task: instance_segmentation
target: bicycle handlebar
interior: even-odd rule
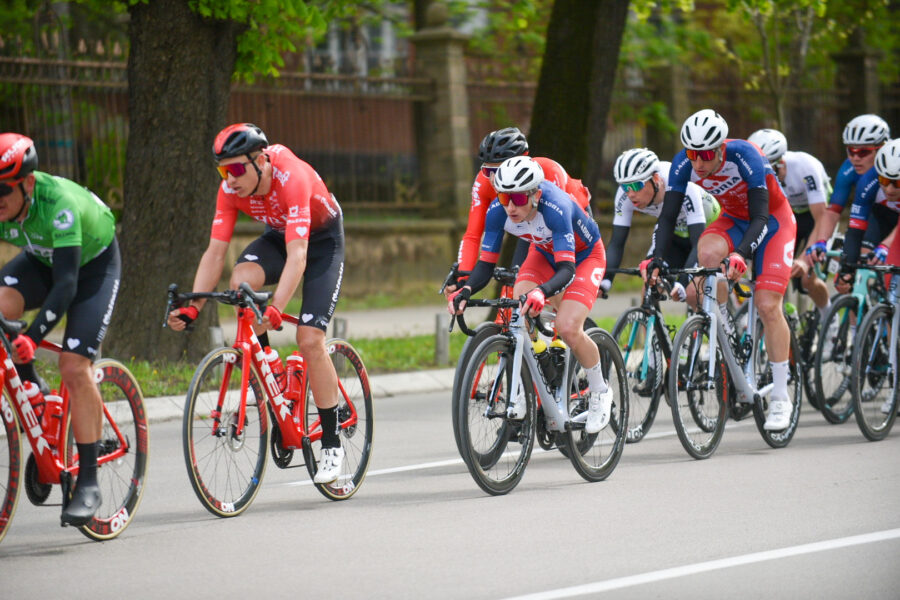
[[[207,292],[185,292],[179,293],[175,283],[170,284],[167,291],[168,300],[163,322],[163,327],[167,326],[168,314],[174,309],[180,308],[184,302],[194,299],[211,299],[221,303],[248,308],[252,310],[257,318],[257,323],[262,323],[263,317],[262,307],[266,305],[272,296],[273,292],[257,292],[246,282],[242,282],[236,290],[231,289],[220,292],[215,291]]]
[[[467,307],[486,307],[517,309],[520,303],[519,300],[508,298],[500,298],[498,299],[470,299],[467,303]],[[547,337],[553,337],[554,332],[544,324],[540,316],[534,318],[526,314],[525,319]],[[458,322],[460,330],[468,336],[474,336],[476,332],[467,326],[463,313],[455,315],[455,319],[451,319],[449,330],[452,331],[454,321]]]

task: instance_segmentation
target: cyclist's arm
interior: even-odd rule
[[[26,333],[35,343],[39,344],[67,311],[77,291],[79,267],[81,259],[81,246],[76,246],[56,248],[53,250],[52,265],[52,273],[53,283],[45,300]]]
[[[305,271],[307,258],[308,240],[303,238],[298,238],[286,243],[286,262],[271,300],[270,304],[282,313],[285,309],[288,302],[293,296]]]
[[[685,193],[675,190],[670,190],[665,193],[662,210],[658,219],[657,226],[654,230],[652,244],[655,249],[654,256],[661,259],[663,250],[671,244],[674,233],[674,228],[685,197]]]
[[[806,247],[795,249],[795,255],[800,256],[806,249],[819,240],[824,238],[816,237],[816,233],[819,229],[828,212],[825,204],[820,203],[818,204],[810,204],[809,209],[814,221],[813,231],[806,241]]]
[[[568,287],[574,279],[576,270],[574,261],[557,261],[555,267],[556,271],[552,277],[538,286],[547,298],[557,295]]]
[[[215,290],[220,280],[224,268],[226,252],[229,246],[229,242],[211,238],[208,247],[202,256],[196,272],[192,289],[193,292],[209,292]],[[206,299],[194,299],[189,303],[200,311],[206,303]]]
[[[614,224],[612,227],[612,234],[606,255],[607,261],[607,269],[605,279],[612,282],[615,275],[609,271],[616,269],[620,266],[624,250],[624,246],[627,240],[631,228]]]
[[[469,287],[472,291],[472,295],[478,292],[486,286],[490,279],[497,262],[490,262],[480,258],[472,270],[468,280],[464,287]]]
[[[487,209],[490,205],[494,195],[493,190],[488,180],[483,174],[479,173],[473,184],[471,195],[472,195],[466,230],[460,243],[457,260],[459,264],[459,270],[468,271],[473,268],[479,255],[479,248],[484,230]]]
[[[748,203],[749,225],[739,245],[735,248],[736,252],[746,259],[751,258],[754,250],[761,243],[767,232],[767,226],[769,215],[768,205],[769,201],[769,190],[763,186],[751,189],[747,191]]]

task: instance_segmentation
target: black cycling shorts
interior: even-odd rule
[[[76,294],[67,311],[66,327],[62,344],[64,351],[80,355],[93,360],[97,358],[100,346],[108,330],[121,279],[121,259],[116,239],[114,238],[106,250],[89,262],[80,267]],[[0,269],[0,279],[24,296],[26,310],[40,309],[52,286],[52,268],[42,263],[29,254],[22,252]]]
[[[301,325],[314,327],[326,332],[338,300],[343,276],[345,248],[342,220],[338,219],[327,229],[313,233],[308,244],[306,265],[302,285],[302,305],[298,317]],[[235,264],[251,262],[261,265],[265,274],[265,285],[274,285],[279,281],[286,262],[286,245],[283,233],[267,227],[263,234],[247,246],[241,254]]]

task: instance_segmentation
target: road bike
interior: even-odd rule
[[[77,448],[71,426],[69,393],[64,384],[60,384],[59,390],[45,396],[30,383],[31,391],[38,393],[29,398],[27,385],[19,376],[11,357],[16,354],[7,336],[14,338],[23,330],[24,322],[7,320],[0,316],[0,364],[0,385],[6,392],[0,399],[0,412],[5,432],[0,447],[0,541],[6,535],[17,505],[20,486],[24,483],[26,496],[36,506],[45,505],[55,484],[61,486],[63,507],[69,501],[79,469]],[[149,451],[149,429],[141,388],[131,372],[120,362],[103,357],[94,363],[93,370],[103,403],[103,420],[98,453],[98,482],[102,496],[102,503],[94,517],[78,530],[88,538],[99,541],[115,538],[130,524],[140,504],[144,490]],[[64,349],[59,345],[43,339],[39,347],[57,355]],[[23,471],[21,438],[23,434],[31,449]]]
[[[508,330],[488,337],[475,348],[463,372],[456,415],[461,454],[471,475],[481,489],[492,495],[506,494],[519,483],[530,458],[537,433],[538,413],[543,415],[546,427],[558,445],[565,444],[565,452],[578,473],[588,481],[599,481],[607,478],[618,464],[625,442],[628,418],[628,392],[621,353],[610,335],[599,328],[590,328],[587,333],[600,352],[602,372],[613,392],[614,398],[609,425],[598,433],[588,434],[584,429],[588,409],[589,389],[585,371],[569,349],[565,347],[562,374],[557,383],[548,376],[533,348],[528,330],[520,308],[520,299],[501,298],[490,300],[469,299],[468,306],[484,306],[513,310]],[[507,417],[507,408],[517,394],[524,394],[526,413],[522,420]],[[550,340],[556,336],[538,320],[528,320]],[[476,332],[467,327],[463,315],[456,315],[461,330],[471,336]]]
[[[747,302],[747,336],[729,335],[722,321],[716,297],[716,284],[720,268],[698,268],[682,270],[703,279],[701,311],[686,320],[675,335],[667,382],[674,425],[680,441],[689,455],[697,459],[705,459],[713,454],[720,443],[730,411],[739,409],[739,404],[750,405],[759,431],[766,443],[775,448],[786,447],[797,430],[802,394],[802,366],[798,364],[799,351],[793,329],[791,333],[788,381],[788,393],[792,408],[787,428],[780,431],[769,431],[764,428],[769,396],[773,388],[771,373],[767,358],[762,323],[758,320],[753,294],[755,282],[751,281]]]
[[[192,487],[204,507],[218,517],[234,517],[246,510],[257,495],[265,472],[267,452],[270,448],[274,463],[280,468],[290,468],[295,450],[300,449],[310,477],[314,477],[317,469],[322,431],[301,356],[296,353],[289,358],[286,373],[280,358],[269,361],[253,330],[253,323],[262,323],[262,312],[272,292],[256,292],[245,282],[236,289],[219,292],[179,293],[173,283],[169,288],[166,314],[191,299],[210,299],[237,307],[237,330],[233,346],[213,349],[199,363],[188,389],[183,417],[183,445],[184,457]],[[314,485],[324,495],[333,500],[344,500],[353,496],[363,482],[371,459],[374,419],[372,398],[367,371],[358,353],[347,341],[331,338],[325,344],[338,376],[338,418],[342,446],[345,452],[341,473],[335,482]],[[282,313],[283,322],[297,326],[299,318]],[[268,418],[274,423],[270,432]]]
[[[897,307],[900,296],[900,267],[889,265],[871,266],[867,268],[878,274],[891,274],[891,280],[885,299],[870,308],[861,322],[855,337],[851,361],[852,365],[850,386],[853,408],[859,428],[868,441],[878,441],[884,439],[889,433],[895,421],[900,397],[898,375],[898,356],[900,352],[900,312]]]

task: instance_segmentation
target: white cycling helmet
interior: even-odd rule
[[[718,148],[728,136],[728,126],[726,122],[718,113],[711,109],[703,109],[693,114],[685,121],[681,130],[681,142],[684,147],[691,150],[710,150]]]
[[[886,142],[878,151],[875,158],[875,167],[878,175],[889,179],[900,180],[900,138]]]
[[[890,130],[888,125],[882,118],[877,115],[871,114],[863,114],[854,118],[845,126],[842,137],[844,145],[853,146],[878,145],[883,143],[890,138]]]
[[[517,156],[503,161],[495,173],[492,181],[494,188],[497,192],[512,193],[530,191],[537,188],[544,179],[544,173],[539,163],[527,156]]]
[[[645,181],[658,171],[659,165],[659,161],[657,155],[652,151],[646,148],[635,148],[624,151],[617,159],[614,165],[614,178],[618,184],[623,184],[641,181]]]
[[[768,160],[773,165],[779,161],[788,149],[787,141],[784,135],[780,131],[773,129],[761,129],[756,131],[747,138],[747,141],[751,142],[760,147]]]

